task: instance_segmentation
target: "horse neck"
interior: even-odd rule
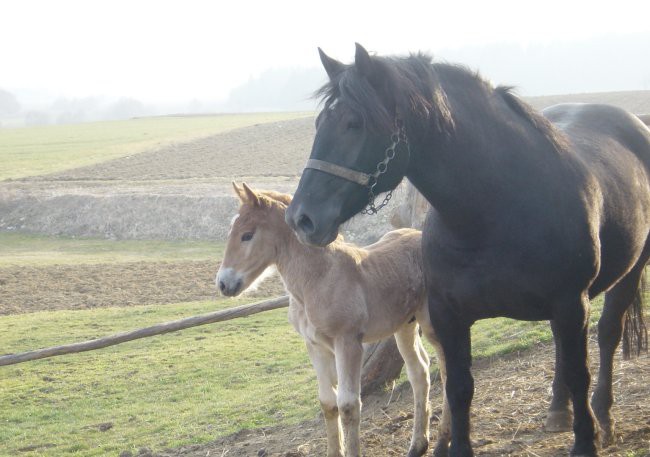
[[[431,131],[420,132],[411,139],[411,162],[407,177],[450,225],[481,230],[481,226],[488,223],[496,206],[509,204],[504,199],[516,194],[515,188],[523,183],[522,176],[538,167],[541,160],[551,159],[553,147],[540,132],[535,130],[530,122],[511,109],[498,93],[488,87],[475,76],[466,72],[461,76],[467,80],[460,85],[456,84],[455,77],[459,74],[447,75],[442,70],[440,84],[446,95],[454,125],[453,132],[446,138]]]

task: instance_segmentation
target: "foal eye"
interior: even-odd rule
[[[252,232],[247,232],[242,235],[241,240],[243,242],[250,241],[253,237],[254,233]]]

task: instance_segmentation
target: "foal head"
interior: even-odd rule
[[[233,220],[227,242],[224,257],[216,278],[217,285],[223,294],[229,296],[236,296],[249,287],[253,281],[259,277],[265,269],[274,263],[285,239],[284,233],[293,236],[284,221],[284,214],[287,206],[291,200],[291,196],[271,191],[255,191],[251,189],[244,183],[241,187],[233,183],[234,190],[241,203],[238,213]]]

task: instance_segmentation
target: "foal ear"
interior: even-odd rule
[[[256,193],[244,182],[242,185],[244,190],[246,201],[254,206],[261,206],[260,196]]]
[[[329,78],[332,79],[345,69],[345,65],[344,64],[326,55],[323,50],[319,46],[318,50],[320,57],[322,63]]]
[[[358,43],[355,43],[356,48],[355,57],[355,65],[360,74],[366,78],[370,79],[374,76],[375,70],[375,65],[366,49]]]
[[[240,201],[245,202],[246,200],[246,196],[244,192],[244,189],[238,185],[235,181],[232,181],[232,185],[235,192],[235,193],[240,200]]]

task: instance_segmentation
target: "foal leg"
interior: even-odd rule
[[[333,353],[329,349],[311,343],[306,340],[306,344],[310,358],[315,369],[318,382],[319,398],[326,425],[327,439],[327,457],[343,457],[343,437],[337,402],[337,395],[336,388],[337,382],[336,365]]]
[[[555,321],[551,320],[550,324],[553,333],[555,346],[555,366],[554,377],[552,385],[552,398],[545,424],[545,430],[549,432],[561,432],[570,431],[572,427],[573,417],[572,411],[570,405],[570,392],[566,384],[564,376],[564,368],[562,362],[562,351],[560,345],[560,339]]]
[[[441,417],[438,426],[438,436],[433,455],[435,457],[448,457],[449,444],[451,439],[451,415],[448,401],[445,389],[446,380],[447,380],[445,355],[440,342],[431,324],[428,307],[425,305],[420,312],[416,313],[416,318],[425,337],[435,349],[436,353],[437,363],[441,378],[442,394],[443,401]]]
[[[433,336],[428,338],[430,342],[434,347],[436,354],[441,379],[443,403],[442,408],[442,413],[438,427],[438,436],[433,455],[435,457],[447,457],[449,445],[451,438],[451,414],[448,400],[446,392],[446,383],[447,379],[446,362],[444,352],[440,343],[437,337]]]
[[[615,423],[611,415],[610,410],[613,403],[612,382],[613,360],[615,352],[620,342],[623,329],[625,313],[632,303],[639,287],[645,262],[640,266],[636,267],[613,288],[606,294],[603,312],[598,323],[598,340],[600,352],[600,364],[597,384],[592,397],[592,406],[598,420],[603,435],[602,440],[605,446],[611,445],[615,437]]]
[[[414,427],[408,457],[420,457],[427,451],[429,442],[429,420],[430,416],[429,399],[430,382],[429,371],[429,358],[422,344],[418,331],[418,326],[413,322],[402,327],[394,334],[398,349],[405,362],[408,378],[412,387],[414,399]]]
[[[587,348],[588,315],[589,301],[585,291],[580,298],[566,301],[557,304],[554,316],[557,332],[560,342],[563,374],[572,397],[574,416],[574,422],[573,426],[575,441],[571,454],[573,456],[597,457],[596,445],[598,436],[595,424],[594,416],[588,401],[588,392],[590,380],[590,375],[588,367]]]
[[[457,313],[446,311],[436,299],[429,296],[429,311],[432,325],[440,342],[444,355],[447,377],[445,385],[445,395],[448,400],[451,414],[451,442],[448,453],[452,457],[474,457],[470,441],[470,418],[469,413],[474,390],[474,382],[471,372],[471,337],[470,330],[471,324],[461,320]],[[436,448],[436,452],[443,452],[435,455],[445,455],[443,449]]]
[[[339,381],[337,399],[338,410],[341,418],[344,436],[345,452],[345,457],[361,457],[360,446],[360,419],[361,401],[360,394],[361,388],[360,383],[363,351],[361,335],[338,337],[334,341],[337,376]]]

